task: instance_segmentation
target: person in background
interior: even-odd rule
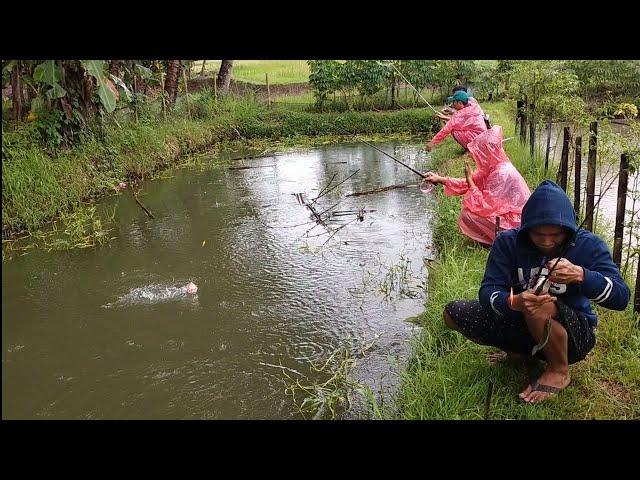
[[[442,128],[426,146],[427,151],[431,151],[435,146],[444,140],[450,133],[456,141],[466,150],[468,150],[467,145],[478,135],[487,130],[487,126],[484,120],[484,113],[477,103],[470,102],[470,98],[466,92],[460,90],[455,92],[452,96],[448,97],[448,101],[452,103],[452,107],[456,110]]]
[[[485,246],[490,246],[495,239],[496,217],[500,217],[500,229],[516,228],[520,226],[522,208],[530,195],[530,191],[524,179],[507,156],[502,146],[503,131],[501,126],[497,125],[477,136],[468,146],[469,153],[475,162],[477,169],[474,173],[465,159],[465,178],[444,177],[429,171],[425,175],[427,182],[443,184],[445,195],[463,195],[462,206],[458,224],[463,234]]]
[[[473,104],[477,104],[481,111],[486,125],[487,129],[491,128],[491,124],[489,115],[484,112],[477,101],[468,89],[461,85],[455,86],[452,90],[452,95],[459,91],[463,91],[469,95],[469,102]],[[435,115],[438,119],[446,121],[450,120],[451,116],[456,110],[450,107],[446,106],[439,112]],[[489,100],[491,100],[492,95],[490,92],[490,96]]]

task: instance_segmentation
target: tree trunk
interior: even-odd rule
[[[233,65],[234,60],[222,60],[221,66],[217,76],[217,87],[218,91],[224,94],[228,93],[232,71]]]
[[[167,77],[165,85],[165,91],[169,100],[172,105],[175,104],[176,99],[177,95],[178,85],[178,81],[180,69],[180,60],[168,60],[168,66]]]
[[[199,75],[200,77],[204,77],[205,73],[205,68],[206,60],[203,60],[201,71]]]
[[[11,74],[12,97],[13,105],[13,118],[15,122],[21,121],[22,117],[22,91],[20,79],[20,74],[21,62],[17,61]]]
[[[115,76],[119,76],[119,71],[121,60],[110,60],[108,70],[110,74]]]

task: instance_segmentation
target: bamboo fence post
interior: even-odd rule
[[[213,78],[214,94],[214,101],[217,106],[217,73],[214,72]]]
[[[569,147],[570,127],[564,127],[564,131],[563,142],[560,165],[559,176],[559,183],[562,189],[566,192],[567,189],[568,165]]]
[[[183,80],[184,84],[186,101],[187,105],[188,115],[190,119],[192,118],[190,109],[190,105],[188,89],[188,83],[186,73],[184,67],[182,70],[183,76]]]
[[[551,131],[552,127],[552,113],[550,112],[548,116],[547,123],[547,141],[546,145],[545,164],[544,171],[546,177],[548,170],[548,165],[550,150]]]
[[[135,70],[133,72],[133,82],[134,102],[134,111],[136,125],[138,122],[138,111],[137,84],[137,80]]]
[[[640,313],[640,258],[637,263],[637,271],[635,288],[634,301],[634,313]]]
[[[535,118],[535,104],[531,102],[530,107],[529,129],[530,143],[530,154],[532,159],[534,158],[535,138],[536,138],[535,131],[535,125],[536,127]]]
[[[628,155],[624,152],[621,156],[617,199],[616,220],[614,234],[613,262],[620,268],[621,262],[622,248],[624,232],[624,223],[626,204],[629,164]]]
[[[266,83],[268,99],[268,107],[270,110],[271,106],[271,102],[270,87],[268,77],[268,73],[265,73]]]
[[[585,228],[590,231],[593,231],[593,222],[594,214],[593,209],[594,205],[595,187],[596,156],[597,152],[597,122],[592,122],[590,125],[589,150],[588,157],[587,183],[586,188],[586,199],[585,210],[588,216],[585,221]]]
[[[521,119],[522,104],[523,104],[522,100],[517,100],[516,105],[516,111],[515,128],[514,135],[517,135],[519,128],[518,130],[519,123]]]
[[[574,188],[574,209],[577,216],[579,216],[580,208],[580,201],[581,179],[581,158],[582,136],[576,138],[575,143],[575,159]]]
[[[166,121],[166,106],[164,92],[164,84],[163,73],[161,69],[161,65],[159,61],[155,61],[160,74],[161,92],[162,107],[163,111],[164,120]]]

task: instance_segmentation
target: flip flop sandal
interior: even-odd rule
[[[548,385],[541,384],[537,381],[531,384],[532,389],[530,393],[535,392],[543,392],[550,393],[551,395],[555,394],[563,389],[561,388]],[[519,400],[526,404],[531,402],[526,402],[518,395]]]

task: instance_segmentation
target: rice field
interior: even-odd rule
[[[270,84],[286,84],[307,82],[309,74],[309,67],[306,60],[235,60],[233,68],[233,77],[235,80],[259,84],[266,84],[266,79],[265,74],[268,73]],[[221,60],[206,60],[205,67],[205,72],[208,77],[217,73],[220,67]],[[202,68],[202,64],[203,60],[195,60],[192,66],[192,75],[198,75]]]

